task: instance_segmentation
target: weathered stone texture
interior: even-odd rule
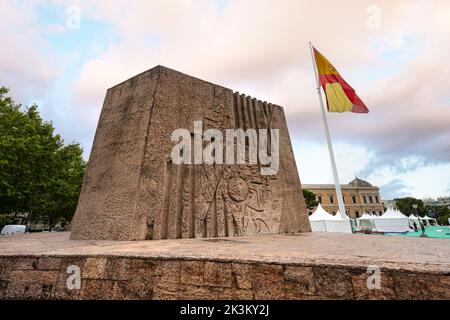
[[[395,299],[396,295],[393,276],[388,273],[381,273],[380,278],[380,288],[368,289],[368,274],[364,269],[360,272],[355,272],[352,276],[352,282],[354,294],[354,298],[360,300],[386,300]]]
[[[18,299],[53,299],[58,277],[58,272],[56,271],[21,270],[15,270],[10,272],[5,295],[7,298]]]
[[[113,300],[116,298],[122,298],[114,296],[116,292],[115,287],[115,282],[110,280],[101,280],[87,279],[82,282],[82,286],[80,296],[81,299],[88,300]]]
[[[201,261],[185,261],[181,263],[181,283],[184,285],[203,285],[204,270],[205,266],[205,262]]]
[[[232,284],[232,265],[228,263],[205,262],[204,281],[204,285],[215,287],[231,288]]]
[[[47,265],[53,269],[60,265],[58,270],[33,269],[15,269],[27,265],[28,258],[12,258],[0,258],[0,299],[65,299],[140,300],[163,299],[228,300],[241,299],[245,300],[306,299],[450,299],[450,274],[441,274],[402,272],[389,270],[381,272],[381,287],[377,289],[368,289],[367,280],[370,275],[364,269],[349,267],[334,267],[252,263],[187,260],[167,260],[87,257],[83,258],[45,258]],[[68,290],[66,283],[69,275],[66,271],[69,265],[78,265],[82,272],[81,290]]]
[[[82,271],[82,278],[85,279],[107,279],[107,259],[105,258],[87,258],[84,264],[84,267]]]
[[[309,232],[310,228],[284,113],[281,107],[240,94],[226,88],[159,66],[141,74],[108,90],[99,121],[77,210],[72,223],[72,239],[96,239],[129,240],[192,238],[293,232]],[[280,168],[277,174],[272,176],[261,176],[261,165],[173,165],[170,156],[175,143],[171,141],[171,134],[176,129],[187,129],[194,135],[194,121],[202,121],[204,132],[209,129],[219,129],[224,135],[226,129],[280,129]]]
[[[416,273],[407,273],[403,272],[394,274],[394,283],[396,294],[399,299],[450,299],[450,275],[443,275],[439,276]]]
[[[243,289],[247,290],[249,289],[253,289],[252,276],[252,266],[247,264],[243,264],[233,263],[232,266],[232,273],[235,287],[238,289]]]
[[[253,266],[252,275],[252,285],[255,297],[255,299],[260,300],[267,300],[284,299],[283,281],[284,283],[283,266],[281,265],[271,265],[259,264]]]
[[[157,263],[155,271],[154,295],[154,299],[161,300],[170,300],[179,299],[180,289],[181,268],[182,262],[178,261],[164,261]]]
[[[40,257],[37,264],[37,269],[40,270],[54,270],[59,271],[61,267],[62,263],[62,258],[42,257]]]
[[[311,267],[291,266],[287,266],[284,273],[284,286],[286,298],[291,299],[303,299],[308,296],[314,296],[316,293],[314,278],[313,268]]]
[[[350,270],[346,269],[331,268],[325,267],[318,267],[313,269],[316,294],[327,298],[354,299],[353,293]]]

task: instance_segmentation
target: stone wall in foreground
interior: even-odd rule
[[[283,299],[450,299],[450,275],[396,270],[381,270],[381,290],[368,290],[367,285],[368,274],[365,269],[353,267],[335,267],[253,263],[188,260],[171,260],[136,258],[62,257],[1,257],[0,262],[0,299],[182,299],[240,299],[245,300],[258,299],[262,300]],[[73,265],[79,266],[81,270],[81,290],[68,290],[66,283],[70,274],[66,273],[67,267]]]

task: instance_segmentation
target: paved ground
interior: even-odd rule
[[[180,259],[192,259],[220,261],[258,262],[311,265],[323,265],[365,267],[375,264],[383,268],[413,271],[423,271],[450,274],[450,241],[445,239],[433,239],[363,235],[354,235],[325,233],[313,233],[290,235],[276,235],[256,236],[222,239],[198,239],[147,241],[130,242],[118,241],[70,241],[68,233],[43,233],[14,236],[10,237],[0,237],[0,256],[73,256],[138,257]]]

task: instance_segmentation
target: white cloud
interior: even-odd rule
[[[299,142],[294,137],[293,142],[296,160],[301,180],[303,184],[327,183],[331,183],[333,178],[328,150],[327,146],[323,143]],[[347,183],[355,178],[355,175],[359,175],[369,164],[371,159],[375,157],[374,153],[361,146],[345,143],[336,143],[333,145],[340,181],[342,183]]]
[[[0,78],[1,84],[9,86],[14,94],[19,98],[26,101],[30,93],[38,94],[46,89],[59,73],[62,70],[58,64],[58,58],[52,53],[48,44],[41,32],[42,30],[36,21],[36,5],[32,2],[24,1],[19,3],[5,0],[0,0],[1,15],[0,22],[0,38],[2,42],[2,50],[0,50]]]
[[[388,166],[384,166],[375,170],[371,175],[367,177],[370,181],[381,186],[381,190],[383,194],[383,187],[388,186],[392,183],[400,183],[398,188],[395,190],[388,190],[392,192],[385,195],[386,197],[391,199],[398,195],[413,195],[419,198],[435,198],[436,196],[448,194],[450,187],[450,164],[440,164],[438,165],[426,165],[404,172],[398,173],[395,168]]]

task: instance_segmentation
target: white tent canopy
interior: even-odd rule
[[[332,215],[325,210],[323,208],[320,203],[314,212],[313,212],[309,218],[310,221],[318,221],[331,220],[335,219],[335,216]]]
[[[350,219],[347,214],[344,214],[344,217],[342,217],[339,210],[338,211],[335,216],[334,216],[336,220],[350,220]]]
[[[323,209],[320,203],[315,211],[309,218],[311,226],[313,232],[333,232],[352,233],[350,222],[350,220],[346,214],[346,218],[342,218],[339,212],[334,216],[329,213]]]
[[[362,217],[357,218],[357,223],[360,228],[364,228],[366,229],[368,228],[373,230],[374,228],[374,224],[373,220],[374,220],[376,216],[372,216],[371,214],[365,213],[361,216]]]
[[[432,221],[436,224],[434,225],[438,225],[437,220],[426,215],[424,217],[420,217],[421,220],[426,221],[427,226],[430,226],[430,221]]]
[[[378,232],[408,232],[410,227],[410,219],[399,211],[391,208],[387,208],[389,209],[381,216],[374,219],[374,224]]]
[[[420,227],[420,222],[418,217],[412,214],[410,214],[409,219],[412,221],[410,222],[415,222],[417,227]]]
[[[341,217],[341,215],[339,210],[333,218],[335,219],[328,221],[327,222],[327,232],[351,233],[352,233],[352,228],[350,222],[350,218],[345,213],[345,217]]]
[[[419,217],[412,214],[409,217],[410,220],[416,223],[417,226],[420,227],[419,219],[425,226],[425,223],[428,227],[430,225],[430,221],[433,221],[436,226],[438,226],[437,220],[426,215],[423,217]]]
[[[439,225],[436,219],[434,218],[432,218],[426,215],[425,217],[426,217],[429,219],[427,220],[434,221],[435,225],[438,226],[439,226]]]

